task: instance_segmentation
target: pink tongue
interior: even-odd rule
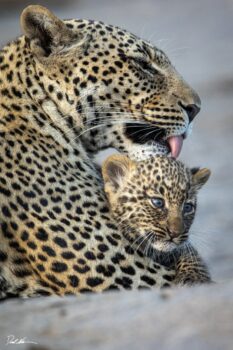
[[[181,136],[172,136],[168,138],[167,141],[170,147],[171,151],[171,156],[175,158],[177,158],[179,155],[181,151],[183,143],[183,137]]]

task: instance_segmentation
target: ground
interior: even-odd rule
[[[0,325],[0,350],[18,349],[23,350],[115,350],[123,349],[146,350],[232,350],[233,289],[233,282],[224,285],[206,286],[196,287],[192,289],[174,290],[171,294],[165,293],[161,294],[157,291],[142,291],[122,292],[120,299],[118,293],[83,295],[78,298],[74,297],[69,297],[61,299],[57,297],[51,297],[42,299],[33,299],[24,302],[17,300],[6,302],[1,305],[1,319],[5,319]],[[36,342],[37,344],[6,345],[8,340],[13,337],[19,341],[26,336],[28,341]]]

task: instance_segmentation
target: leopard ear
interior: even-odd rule
[[[30,43],[31,48],[37,55],[48,56],[59,47],[60,48],[72,41],[73,33],[69,28],[67,28],[64,22],[58,18],[51,12],[47,9],[41,6],[37,5],[31,5],[24,9],[21,15],[21,25],[23,32]]]
[[[111,191],[116,192],[119,188],[127,176],[136,166],[135,162],[131,160],[126,156],[122,155],[112,155],[106,159],[102,167],[102,172],[105,185],[105,191],[107,192]]]
[[[196,190],[199,190],[208,180],[210,176],[211,172],[209,169],[205,168],[201,169],[197,168],[193,168],[192,170],[191,168],[192,179],[192,183]]]

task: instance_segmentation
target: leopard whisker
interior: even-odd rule
[[[111,121],[111,123],[102,123],[94,126],[90,128],[84,130],[75,137],[72,141],[77,140],[75,139],[79,138],[86,133],[94,129],[101,128],[104,126],[109,125],[119,125],[127,123],[133,123],[135,122],[131,120],[127,120],[121,121],[122,120],[118,120],[116,121]]]
[[[141,136],[140,139],[141,140],[143,141],[144,140],[151,134],[155,132],[156,131],[156,127],[154,127],[154,130],[151,130],[144,135]],[[161,133],[162,135],[163,131],[159,129],[157,134],[156,137],[158,137]]]
[[[143,125],[143,130],[148,129],[152,132],[154,132],[157,127],[153,125],[149,124],[144,126]],[[132,135],[136,135],[136,134],[141,132],[141,130],[138,130],[130,134]],[[130,126],[133,127],[138,128],[138,126]],[[140,137],[140,141],[142,138],[143,137]],[[160,130],[159,130],[160,132],[162,131]],[[150,130],[153,129],[155,130]]]
[[[136,249],[137,252],[139,249],[142,245],[147,239],[147,235],[146,234],[143,238],[142,236],[142,240],[139,244]]]
[[[152,231],[148,233],[147,236],[147,241],[148,239],[146,246],[144,250],[144,255],[147,256],[148,256],[149,251],[151,248],[151,238],[153,235],[153,231]]]
[[[110,124],[115,125],[121,125],[125,123],[125,122],[130,123],[135,123],[131,120],[125,121],[118,120],[110,123],[102,123],[89,128],[84,130],[77,135],[69,141],[71,142],[69,143],[73,142],[78,139],[83,135],[88,132],[95,129],[102,128],[102,127]],[[72,130],[76,129],[76,127],[72,127],[74,128],[69,128],[69,130],[68,131],[61,134],[60,137],[68,135]],[[56,143],[54,142],[58,142],[59,138],[55,140],[54,141],[50,146],[51,147]]]

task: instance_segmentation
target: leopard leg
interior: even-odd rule
[[[53,292],[49,286],[44,285],[43,281],[35,276],[26,277],[21,280],[19,279],[16,280],[14,275],[12,275],[12,272],[6,268],[0,268],[0,301],[10,298],[20,297],[23,298],[43,296],[48,296],[53,294]]]
[[[207,283],[212,283],[211,277],[207,266],[195,248],[191,244],[187,244],[181,251],[176,261],[176,276],[173,282],[177,285],[193,285]]]
[[[52,290],[50,285],[41,279],[40,276],[33,271],[32,267],[21,254],[14,253],[14,263],[18,262],[18,265],[14,265],[12,259],[10,255],[5,254],[5,257],[7,257],[6,261],[0,263],[0,300],[17,297],[21,297],[23,298],[40,296],[45,295],[49,295],[53,294],[53,290]],[[1,253],[3,257],[3,252],[1,252]]]

